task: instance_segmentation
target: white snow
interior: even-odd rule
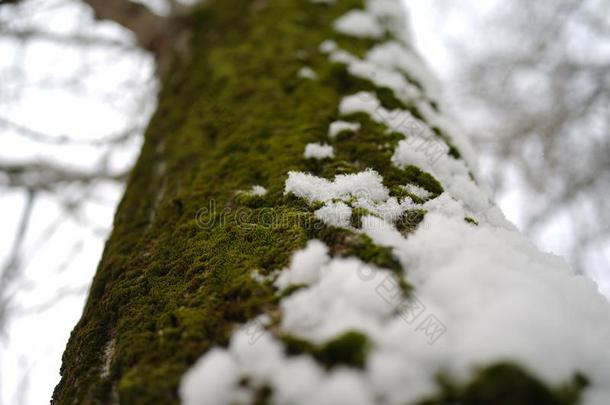
[[[366,55],[366,60],[376,66],[382,67],[406,74],[418,81],[425,89],[428,96],[436,99],[440,94],[440,84],[437,78],[432,74],[430,69],[421,57],[414,49],[396,41],[388,41],[372,48]]]
[[[315,211],[314,216],[326,224],[333,226],[346,228],[350,227],[350,221],[352,213],[352,208],[342,201],[334,202],[331,201],[326,203],[323,207]]]
[[[344,121],[338,120],[340,121],[335,121],[330,124],[329,129],[328,136],[332,139],[336,138],[338,134],[344,131],[350,131],[355,132],[361,129],[361,123],[356,123]]]
[[[262,186],[258,185],[254,185],[250,191],[249,190],[249,194],[257,196],[263,196],[267,193],[267,189]]]
[[[385,33],[377,20],[376,20],[375,16],[362,10],[352,10],[347,13],[334,22],[334,27],[337,32],[347,35],[362,38],[379,38]]]
[[[320,44],[319,49],[322,53],[330,53],[336,50],[338,46],[336,42],[332,40],[325,40]]]
[[[297,76],[304,79],[313,80],[317,79],[318,76],[317,76],[316,72],[309,67],[308,66],[304,66],[299,69]]]
[[[232,391],[239,378],[237,365],[231,356],[223,349],[217,348],[213,348],[192,367],[187,372],[182,378],[182,382],[180,386],[179,394],[184,405],[198,405],[206,403],[211,404],[229,404],[232,396]]]
[[[376,404],[375,398],[384,395],[391,404],[412,402],[434,391],[434,374],[447,370],[457,381],[466,381],[479,366],[508,359],[522,365],[552,386],[569,381],[576,371],[584,371],[594,384],[592,397],[607,398],[610,379],[608,343],[610,336],[610,312],[608,304],[588,278],[573,275],[561,259],[540,252],[519,233],[487,225],[471,226],[459,218],[433,212],[427,214],[421,227],[412,236],[405,238],[392,228],[391,224],[375,217],[366,217],[364,227],[374,235],[375,242],[392,247],[406,269],[424,313],[419,317],[405,318],[395,312],[401,306],[401,296],[395,290],[392,271],[377,268],[353,258],[330,258],[326,248],[320,241],[310,241],[305,249],[296,253],[290,265],[278,280],[278,285],[285,287],[296,284],[308,284],[280,302],[282,331],[320,344],[349,330],[357,330],[366,334],[373,343],[369,357],[369,365],[363,370],[323,371],[320,366],[302,357],[285,357],[280,342],[265,331],[255,343],[250,343],[247,326],[235,334],[228,350],[213,349],[185,376],[181,389],[182,398],[188,405],[191,398],[204,398],[203,403],[228,403],[237,390],[237,377],[246,375],[258,386],[270,383],[274,389],[272,403],[281,403],[278,398],[289,398],[297,404],[332,403],[339,398],[348,399],[353,392],[365,404]],[[431,319],[438,321],[443,328],[441,336],[428,326]],[[304,377],[303,385],[287,374]]]
[[[355,174],[341,175],[337,175],[333,181],[318,177],[307,173],[297,172],[289,172],[285,185],[285,193],[291,193],[297,196],[305,199],[309,202],[320,201],[324,202],[333,199],[366,198],[376,201],[385,201],[389,196],[388,190],[383,186],[381,177],[375,170],[367,170]]]
[[[407,18],[404,8],[399,0],[367,0],[365,3],[365,10],[352,10],[348,12],[335,21],[334,29],[341,34],[362,38],[379,38],[383,36],[385,30],[393,34],[397,39],[408,42],[410,35],[407,25]]]
[[[310,240],[305,249],[297,252],[293,255],[289,269],[281,272],[275,283],[278,288],[282,289],[291,285],[310,284],[318,280],[318,275],[321,267],[327,263],[330,259],[328,255],[328,248],[322,242],[315,240]]]
[[[367,113],[372,117],[377,117],[377,110],[382,108],[374,93],[362,91],[352,95],[343,97],[339,106],[339,112],[343,115],[347,115],[362,112]]]
[[[321,160],[319,159],[334,158],[334,151],[333,147],[327,144],[311,143],[306,145],[304,153],[304,157],[309,159],[311,158]]]
[[[407,192],[416,196],[424,200],[428,199],[431,195],[431,193],[423,188],[413,184],[409,184],[403,187]]]

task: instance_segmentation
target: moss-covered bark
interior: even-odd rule
[[[362,131],[341,133],[334,141],[338,155],[333,160],[309,161],[302,157],[306,143],[327,141],[328,125],[339,118],[337,108],[341,97],[359,90],[375,91],[386,108],[402,107],[421,117],[413,106],[404,105],[387,90],[347,74],[344,66],[332,64],[317,48],[322,41],[331,38],[356,55],[365,53],[372,41],[344,38],[333,32],[331,22],[351,8],[363,6],[360,0],[343,0],[331,6],[303,0],[214,0],[194,12],[191,19],[192,36],[188,52],[179,57],[163,82],[158,109],[147,130],[144,146],[121,203],[81,319],[73,331],[63,358],[62,378],[52,397],[55,404],[170,404],[179,402],[177,388],[183,372],[211,346],[227,344],[232,327],[264,312],[273,313],[279,296],[272,286],[258,283],[251,276],[253,269],[264,275],[287,265],[291,253],[314,237],[325,241],[333,255],[351,255],[400,273],[400,265],[388,249],[374,246],[368,237],[343,229],[329,228],[313,218],[313,208],[298,198],[283,193],[288,170],[306,171],[325,177],[372,168],[379,172],[394,196],[405,192],[398,186],[413,183],[436,195],[444,191],[435,178],[415,167],[397,169],[389,162],[399,138],[363,113],[351,118],[361,123]],[[340,344],[317,347],[293,344],[295,352],[309,352],[329,363],[363,364],[364,339],[356,334],[347,336],[351,350]],[[411,232],[424,215],[423,211],[404,221],[401,231]],[[318,80],[301,79],[297,73],[304,65],[314,68]],[[259,184],[269,190],[263,197],[238,193]],[[467,396],[441,394],[434,404]],[[355,211],[351,222],[357,228],[363,212]],[[476,381],[465,395],[476,395]],[[402,288],[407,294],[410,287],[403,279]]]
[[[360,2],[345,1],[333,8],[298,0],[253,1],[243,0],[214,1],[193,13],[190,52],[177,61],[164,80],[156,113],[146,133],[144,146],[115,218],[114,229],[103,254],[82,318],[74,329],[63,358],[62,378],[54,393],[53,403],[105,403],[168,404],[178,402],[176,390],[181,374],[211,345],[226,343],[232,324],[247,320],[275,302],[274,291],[251,280],[252,269],[265,273],[285,266],[291,253],[322,228],[313,218],[309,208],[295,198],[282,195],[287,170],[310,170],[302,155],[306,143],[324,139],[329,123],[337,118],[336,107],[343,92],[332,68],[316,48],[323,40],[332,36],[332,20]],[[247,198],[236,196],[236,191],[250,189],[255,183],[269,188],[265,197]],[[305,64],[317,69],[320,81],[298,79],[297,72]],[[329,169],[321,164],[320,172]]]

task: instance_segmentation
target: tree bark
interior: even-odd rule
[[[336,107],[346,86],[354,86],[328,67],[318,82],[298,79],[297,72],[305,63],[327,65],[325,56],[319,54],[318,45],[332,34],[332,20],[360,2],[348,1],[333,7],[302,1],[270,1],[222,0],[194,10],[190,18],[192,34],[189,52],[179,57],[163,80],[158,109],[146,133],[143,148],[115,217],[113,228],[91,288],[83,315],[73,331],[63,357],[62,378],[53,395],[53,404],[82,403],[177,403],[177,388],[181,374],[210,346],[227,342],[232,324],[245,321],[275,304],[273,291],[254,282],[249,275],[252,269],[269,272],[286,266],[291,253],[313,235],[311,214],[303,204],[282,193],[287,170],[310,170],[309,163],[301,156],[306,143],[320,138],[337,114]],[[265,198],[246,201],[235,193],[251,188],[256,183],[269,188]],[[272,226],[266,223],[270,211],[283,219]]]
[[[440,123],[429,120],[439,109],[416,65],[399,76],[362,75],[362,64],[351,70],[344,54],[336,54],[334,63],[320,45],[330,38],[355,57],[363,57],[371,47],[392,37],[392,30],[370,37],[338,34],[332,25],[348,11],[365,7],[361,0],[328,1],[280,0],[214,0],[194,9],[189,17],[190,41],[187,50],[179,53],[163,77],[158,109],[146,133],[143,148],[115,217],[114,228],[93,281],[83,315],[73,331],[63,357],[61,380],[54,392],[53,404],[178,404],[178,388],[183,374],[210,348],[227,345],[235,328],[264,313],[277,320],[280,302],[289,291],[279,291],[269,276],[289,265],[292,254],[314,238],[324,242],[333,258],[349,256],[394,273],[405,296],[413,289],[405,274],[405,265],[390,247],[375,244],[363,229],[363,218],[373,215],[364,208],[350,207],[349,225],[333,226],[319,216],[320,203],[287,192],[288,172],[306,172],[325,179],[373,170],[383,178],[383,186],[396,201],[412,200],[415,205],[440,197],[448,183],[438,180],[425,165],[395,165],[395,149],[404,136],[384,124],[396,118],[387,112],[402,111],[430,128],[431,139],[446,146],[446,158],[465,167],[463,155],[470,153]],[[440,379],[439,395],[425,404],[472,403],[535,404],[573,404],[585,382],[582,378],[559,395],[513,364],[496,364],[481,372],[463,391]],[[480,218],[460,217],[458,226],[477,226],[480,220],[499,221],[488,199],[473,199],[474,175],[464,168],[461,182],[450,191],[463,197],[465,204],[482,205]],[[361,334],[348,334],[327,347],[309,350],[319,361],[339,361],[355,367],[363,367],[363,357],[340,346],[347,341],[360,347]],[[379,100],[378,117],[360,112],[339,111],[343,99],[359,92],[367,92]],[[391,226],[405,237],[413,233],[427,211],[422,208],[409,209]],[[309,159],[303,154],[308,143],[330,143],[334,148],[333,159]],[[340,120],[357,122],[359,130],[341,130],[329,138],[329,125]],[[397,94],[388,78],[401,82],[412,93]],[[285,340],[286,347],[306,351],[303,341]],[[251,192],[254,186],[263,186],[267,193]],[[257,401],[268,399],[264,391]]]

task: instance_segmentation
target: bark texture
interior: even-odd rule
[[[163,80],[159,106],[146,133],[144,146],[116,215],[112,235],[108,241],[81,319],[74,329],[63,358],[62,378],[53,395],[54,404],[178,404],[177,387],[184,372],[210,347],[227,344],[233,327],[263,313],[274,314],[280,297],[272,285],[254,281],[252,271],[265,275],[287,266],[291,253],[316,237],[327,244],[333,256],[352,256],[399,274],[405,295],[411,289],[390,249],[376,246],[363,234],[328,226],[315,219],[312,208],[301,199],[283,193],[288,170],[303,171],[327,178],[372,168],[379,173],[393,196],[405,196],[404,184],[412,184],[427,190],[433,198],[444,190],[433,176],[413,166],[399,169],[391,164],[393,149],[401,138],[364,114],[351,117],[362,124],[361,132],[336,137],[336,157],[331,160],[304,159],[303,151],[309,142],[326,142],[329,124],[339,119],[337,108],[342,96],[360,91],[373,91],[386,109],[401,108],[423,119],[415,104],[399,101],[390,90],[347,74],[345,65],[332,64],[318,46],[329,37],[354,55],[363,55],[375,41],[341,36],[332,30],[332,21],[349,10],[363,6],[360,0],[343,0],[331,5],[301,0],[217,0],[193,10],[189,24],[191,35],[189,51],[177,57]],[[425,403],[437,404],[460,400],[482,401],[519,393],[511,405],[529,397],[531,403],[557,403],[545,387],[512,365],[499,365],[484,372],[462,392],[446,381],[440,385],[439,396]],[[399,229],[407,235],[420,222],[424,212],[413,212]],[[438,127],[434,133],[450,146],[450,154],[458,159],[461,153]],[[317,72],[317,81],[298,76],[298,71],[307,65]],[[269,191],[263,196],[241,193],[255,185],[265,186]],[[355,210],[352,217],[353,227],[366,212]],[[336,355],[323,348],[317,355],[335,360]],[[349,352],[347,357],[361,363],[358,353]],[[410,82],[421,89],[422,85],[408,76]]]
[[[63,358],[62,378],[54,393],[53,404],[116,403],[178,403],[176,389],[182,373],[211,345],[226,342],[233,323],[245,321],[275,302],[274,292],[255,283],[249,275],[252,269],[268,272],[285,266],[291,253],[319,231],[309,209],[299,199],[282,195],[286,170],[333,170],[327,167],[310,168],[302,155],[306,143],[323,139],[329,123],[336,118],[336,106],[346,87],[353,86],[342,73],[331,68],[316,48],[325,39],[333,36],[331,21],[360,2],[349,1],[332,8],[303,1],[266,1],[222,0],[194,11],[191,20],[192,36],[189,53],[178,58],[164,80],[157,111],[145,135],[145,143],[115,218],[114,227],[95,277],[82,318],[73,331]],[[320,82],[299,79],[296,72],[306,63],[324,68]],[[270,187],[265,198],[238,196],[237,191],[250,189],[254,183]],[[273,211],[275,225],[267,223]],[[367,46],[354,42],[352,49]]]

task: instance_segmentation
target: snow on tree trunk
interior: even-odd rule
[[[561,259],[540,252],[507,222],[477,178],[473,152],[456,124],[441,112],[438,87],[410,43],[398,0],[258,0],[215,0],[193,12],[190,52],[179,59],[164,81],[157,112],[147,132],[145,144],[121,204],[82,317],[73,332],[63,359],[62,379],[54,394],[54,403],[205,404],[262,403],[287,404],[451,404],[606,404],[610,397],[610,307],[590,280],[574,275]]]

